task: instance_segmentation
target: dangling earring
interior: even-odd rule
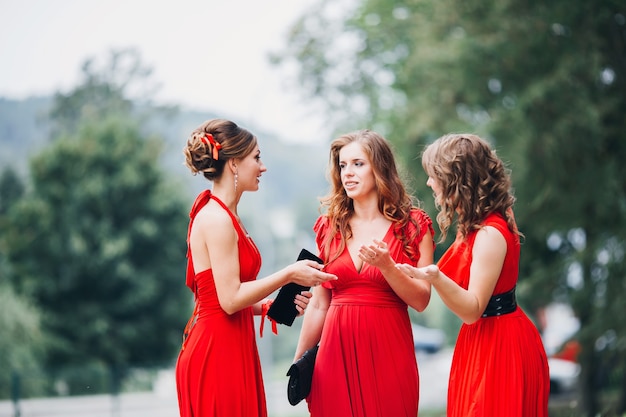
[[[234,177],[234,183],[235,193],[237,190],[238,178],[238,174],[239,173],[235,172]]]

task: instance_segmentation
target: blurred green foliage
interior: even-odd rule
[[[185,263],[186,244],[181,236],[187,225],[187,205],[181,192],[168,178],[159,160],[163,144],[163,139],[143,134],[141,112],[133,112],[133,103],[125,97],[125,88],[132,85],[134,77],[143,77],[146,73],[133,71],[126,73],[112,72],[101,78],[87,71],[87,82],[66,94],[58,94],[53,102],[51,143],[31,159],[23,191],[16,187],[17,181],[1,181],[0,245],[2,249],[3,283],[11,287],[1,295],[15,301],[2,306],[12,310],[7,316],[10,324],[25,333],[22,338],[7,338],[8,358],[29,354],[31,349],[21,349],[21,339],[30,340],[42,333],[33,350],[44,352],[30,362],[54,376],[67,371],[59,366],[73,366],[85,375],[89,367],[114,376],[114,382],[105,384],[83,381],[68,384],[68,393],[81,393],[81,386],[89,386],[91,391],[119,386],[131,367],[170,365],[180,346],[180,337],[192,299],[180,279]],[[140,57],[131,50],[114,54],[112,59],[129,59],[139,65]],[[21,359],[2,369],[20,369]],[[32,313],[25,309],[29,305],[34,306]],[[76,381],[66,375],[63,380]]]

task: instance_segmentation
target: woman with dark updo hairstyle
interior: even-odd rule
[[[449,134],[428,145],[422,155],[422,165],[428,176],[427,184],[434,192],[436,206],[440,209],[437,219],[444,240],[451,225],[456,221],[457,231],[456,239],[437,264],[419,268],[406,264],[398,264],[397,268],[418,281],[431,283],[447,307],[463,321],[455,346],[449,379],[447,417],[548,417],[549,375],[546,354],[538,330],[517,304],[515,294],[520,258],[520,233],[516,225],[512,209],[515,199],[512,193],[509,172],[487,142],[476,135],[466,134]]]
[[[266,403],[260,363],[256,342],[253,315],[265,314],[271,303],[266,297],[287,283],[291,282],[310,287],[337,277],[321,271],[323,266],[313,261],[303,260],[290,265],[264,279],[256,279],[262,263],[260,254],[238,215],[237,206],[244,191],[258,191],[260,178],[266,169],[260,158],[260,149],[255,136],[231,121],[218,119],[207,121],[192,132],[184,149],[186,164],[194,175],[200,173],[213,184],[212,189],[203,191],[192,206],[187,240],[188,244],[186,283],[195,296],[195,309],[185,329],[183,343],[176,367],[177,392],[181,417],[205,417],[214,416],[247,417],[267,416]],[[307,291],[296,296],[294,302],[299,313],[302,314],[312,293]]]

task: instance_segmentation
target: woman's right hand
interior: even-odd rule
[[[337,276],[323,271],[324,265],[311,260],[302,260],[294,263],[289,266],[288,265],[290,281],[306,287],[314,287],[328,281],[338,280]]]
[[[439,270],[438,266],[433,264],[423,267],[415,267],[409,264],[403,263],[401,264],[396,264],[396,268],[413,279],[422,279],[428,281],[432,283],[435,279],[439,277]]]

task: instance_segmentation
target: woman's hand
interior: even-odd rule
[[[294,300],[294,303],[299,314],[297,315],[299,316],[303,315],[309,303],[310,299],[312,296],[312,292],[308,291],[303,291],[299,294],[297,294]]]
[[[427,281],[431,283],[439,277],[439,270],[438,266],[433,264],[423,267],[418,268],[413,266],[409,264],[403,263],[405,264],[396,264],[396,268],[411,278],[417,279],[421,279]]]
[[[290,279],[290,281],[306,287],[314,287],[327,281],[338,280],[336,275],[327,273],[323,271],[324,265],[311,260],[300,260],[288,266],[289,270],[288,272]]]
[[[386,242],[373,239],[371,244],[367,245],[362,245],[359,249],[358,255],[361,260],[380,269],[396,264],[389,254],[389,251]]]

